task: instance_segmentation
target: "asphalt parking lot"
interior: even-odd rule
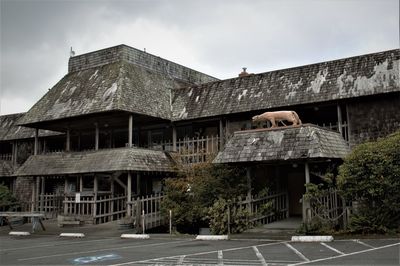
[[[321,243],[299,243],[287,241],[259,239],[242,239],[223,241],[207,241],[195,240],[191,237],[178,238],[157,236],[147,240],[127,239],[121,239],[117,237],[89,237],[80,239],[72,238],[61,238],[55,235],[33,235],[25,237],[14,237],[2,234],[0,238],[0,265],[7,265],[399,265],[400,239],[389,239],[337,240],[333,242]]]

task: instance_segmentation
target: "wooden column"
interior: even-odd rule
[[[99,150],[99,128],[98,123],[95,123],[95,149],[96,151]]]
[[[176,127],[173,123],[172,128],[172,149],[175,153],[177,150],[177,132]]]
[[[18,149],[17,145],[17,141],[15,140],[13,141],[12,152],[12,165],[15,167],[17,164],[17,153],[18,155],[17,149]]]
[[[96,224],[97,207],[97,202],[98,186],[98,178],[96,174],[94,174],[94,187],[93,192],[94,190],[94,195],[93,212],[94,224]]]
[[[68,183],[67,176],[64,176],[65,180],[64,178],[64,188],[65,202],[67,199],[66,195],[67,197]],[[67,215],[68,213],[68,204],[66,203],[64,203],[64,215]]]
[[[223,150],[222,149],[224,145],[224,129],[222,117],[219,121],[219,138],[220,136],[219,143],[219,150]]]
[[[79,192],[82,192],[83,190],[83,177],[81,174],[79,177]]]
[[[36,177],[35,196],[35,210],[38,211],[39,209],[40,192],[40,177]]]
[[[35,128],[34,144],[34,155],[37,155],[38,154],[39,142],[39,138],[38,140],[39,136],[38,137],[39,133],[39,129],[37,128]]]
[[[32,184],[32,190],[31,205],[31,211],[35,211],[36,199],[35,192],[36,194],[36,186],[35,179],[33,176],[32,181],[33,181]]]
[[[66,151],[69,152],[70,150],[70,129],[68,128],[66,132]]]
[[[342,123],[343,125],[342,118],[342,114],[341,109],[339,103],[337,106],[337,112],[338,124],[338,128],[341,135],[343,136],[343,132]]]
[[[132,198],[132,178],[131,173],[132,172],[128,171],[127,184],[127,202],[131,202]],[[127,216],[130,217],[131,215],[131,205],[129,204],[127,204]]]
[[[44,202],[45,186],[45,177],[41,177],[40,180],[41,184],[40,193],[40,211],[45,211],[44,208]]]
[[[251,201],[252,193],[251,195],[252,190],[251,177],[251,168],[249,167],[246,168],[247,185],[247,190],[248,188],[247,195],[247,199],[249,202],[247,207],[249,212],[251,213]]]
[[[309,166],[308,162],[305,162],[305,180],[306,184],[310,183],[310,175]]]
[[[131,147],[133,146],[133,115],[131,115],[133,114],[129,115],[129,119],[128,132],[128,146]]]
[[[347,126],[348,142],[351,148],[352,141],[351,126],[351,124],[349,111],[349,107],[346,103],[346,110]]]
[[[140,179],[140,175],[141,174],[137,173],[136,178],[136,191],[137,195],[140,195],[141,193],[141,186]]]

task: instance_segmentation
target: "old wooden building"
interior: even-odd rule
[[[326,62],[257,74],[241,73],[240,77],[222,80],[125,45],[121,45],[69,58],[67,74],[25,114],[0,116],[0,178],[24,201],[35,210],[49,211],[59,202],[57,212],[81,217],[83,221],[96,223],[108,221],[134,214],[132,202],[138,197],[162,192],[162,179],[175,174],[176,159],[185,164],[192,164],[216,156],[214,163],[236,164],[247,168],[251,194],[267,186],[287,194],[286,209],[288,215],[301,215],[299,200],[304,192],[304,183],[318,179],[318,174],[332,164],[338,165],[353,145],[381,137],[400,129],[400,80],[399,76],[400,50],[392,50]],[[252,116],[268,111],[296,110],[304,124],[270,129],[268,123],[257,125],[251,122]]]

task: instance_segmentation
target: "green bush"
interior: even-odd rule
[[[190,233],[197,233],[199,227],[208,227],[209,222],[207,218],[208,208],[213,206],[214,202],[220,198],[225,200],[237,197],[246,193],[246,180],[244,171],[233,167],[214,165],[210,163],[202,163],[186,168],[180,169],[177,177],[167,179],[165,183],[165,197],[162,204],[162,210],[165,212],[172,210],[172,218],[174,225],[179,232]]]
[[[210,228],[212,233],[217,234],[226,234],[228,231],[228,201],[222,198],[220,198],[209,208],[208,213],[208,217],[210,221]],[[245,231],[249,226],[249,212],[243,207],[238,206],[230,203],[230,233],[239,233]]]
[[[387,137],[374,142],[365,143],[355,147],[351,154],[346,158],[343,164],[339,169],[338,186],[342,191],[347,200],[357,201],[359,206],[352,217],[350,225],[350,229],[355,232],[369,233],[374,232],[384,232],[400,229],[400,131],[399,131]]]
[[[11,211],[18,207],[18,201],[13,195],[11,191],[7,187],[2,184],[0,184],[0,209],[6,211]]]

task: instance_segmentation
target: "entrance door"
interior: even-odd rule
[[[292,173],[288,173],[288,183],[289,205],[289,215],[292,216],[301,216],[302,214],[302,205],[300,202],[300,200],[305,192],[305,178],[303,173],[299,173],[293,172]]]

